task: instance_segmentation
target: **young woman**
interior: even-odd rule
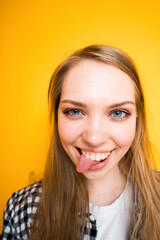
[[[158,240],[160,235],[160,193],[159,189],[160,179],[158,172],[151,168],[152,159],[149,139],[146,127],[146,121],[144,99],[139,77],[134,64],[128,55],[118,49],[103,45],[93,45],[77,51],[61,63],[54,72],[50,83],[48,95],[50,111],[51,139],[45,173],[43,181],[34,184],[13,194],[7,204],[4,215],[3,239],[12,239],[71,240],[80,239],[113,240],[117,239],[124,240],[129,239]]]

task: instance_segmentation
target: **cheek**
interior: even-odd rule
[[[116,127],[113,132],[114,138],[115,141],[118,146],[123,147],[127,147],[128,149],[132,143],[135,135],[136,121],[132,121],[127,123],[127,121],[124,125],[120,124],[122,125]]]
[[[66,119],[64,118],[66,117],[61,116],[61,113],[58,117],[58,130],[59,134],[62,144],[68,144],[72,143],[76,140],[78,133],[75,128],[74,124],[73,124]]]

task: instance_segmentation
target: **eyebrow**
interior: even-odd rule
[[[85,104],[81,102],[70,100],[61,100],[61,103],[69,103],[73,105],[86,108],[86,104]],[[122,102],[113,104],[107,107],[109,108],[113,108],[118,107],[129,104],[135,105],[135,102],[131,101],[124,101]]]

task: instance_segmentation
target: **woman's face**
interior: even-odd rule
[[[105,177],[109,173],[116,171],[120,160],[126,153],[130,147],[135,136],[136,118],[135,91],[133,83],[129,76],[119,69],[109,65],[91,60],[82,60],[68,72],[64,79],[58,113],[58,130],[62,145],[65,150],[75,165],[78,172],[82,173],[89,179],[97,179]]]

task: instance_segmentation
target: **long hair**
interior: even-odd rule
[[[132,144],[129,150],[121,160],[119,164],[122,171],[130,180],[133,185],[133,190],[135,198],[135,208],[133,220],[133,227],[130,233],[129,239],[139,239],[148,240],[151,235],[152,240],[159,240],[160,230],[159,224],[160,220],[160,195],[159,186],[160,180],[157,171],[152,170],[153,163],[150,143],[147,132],[145,106],[143,93],[136,67],[130,57],[119,49],[110,46],[102,45],[93,45],[77,51],[64,60],[56,69],[53,74],[50,82],[48,94],[51,132],[49,152],[42,186],[42,197],[36,215],[33,228],[30,239],[57,240],[68,240],[83,239],[83,233],[87,215],[89,218],[89,201],[86,180],[83,174],[78,173],[73,163],[62,147],[59,136],[58,129],[58,110],[61,94],[62,87],[65,76],[70,69],[84,59],[89,59],[95,61],[102,62],[115,67],[123,71],[130,77],[134,84],[135,89],[136,107],[137,112],[136,133]]]

